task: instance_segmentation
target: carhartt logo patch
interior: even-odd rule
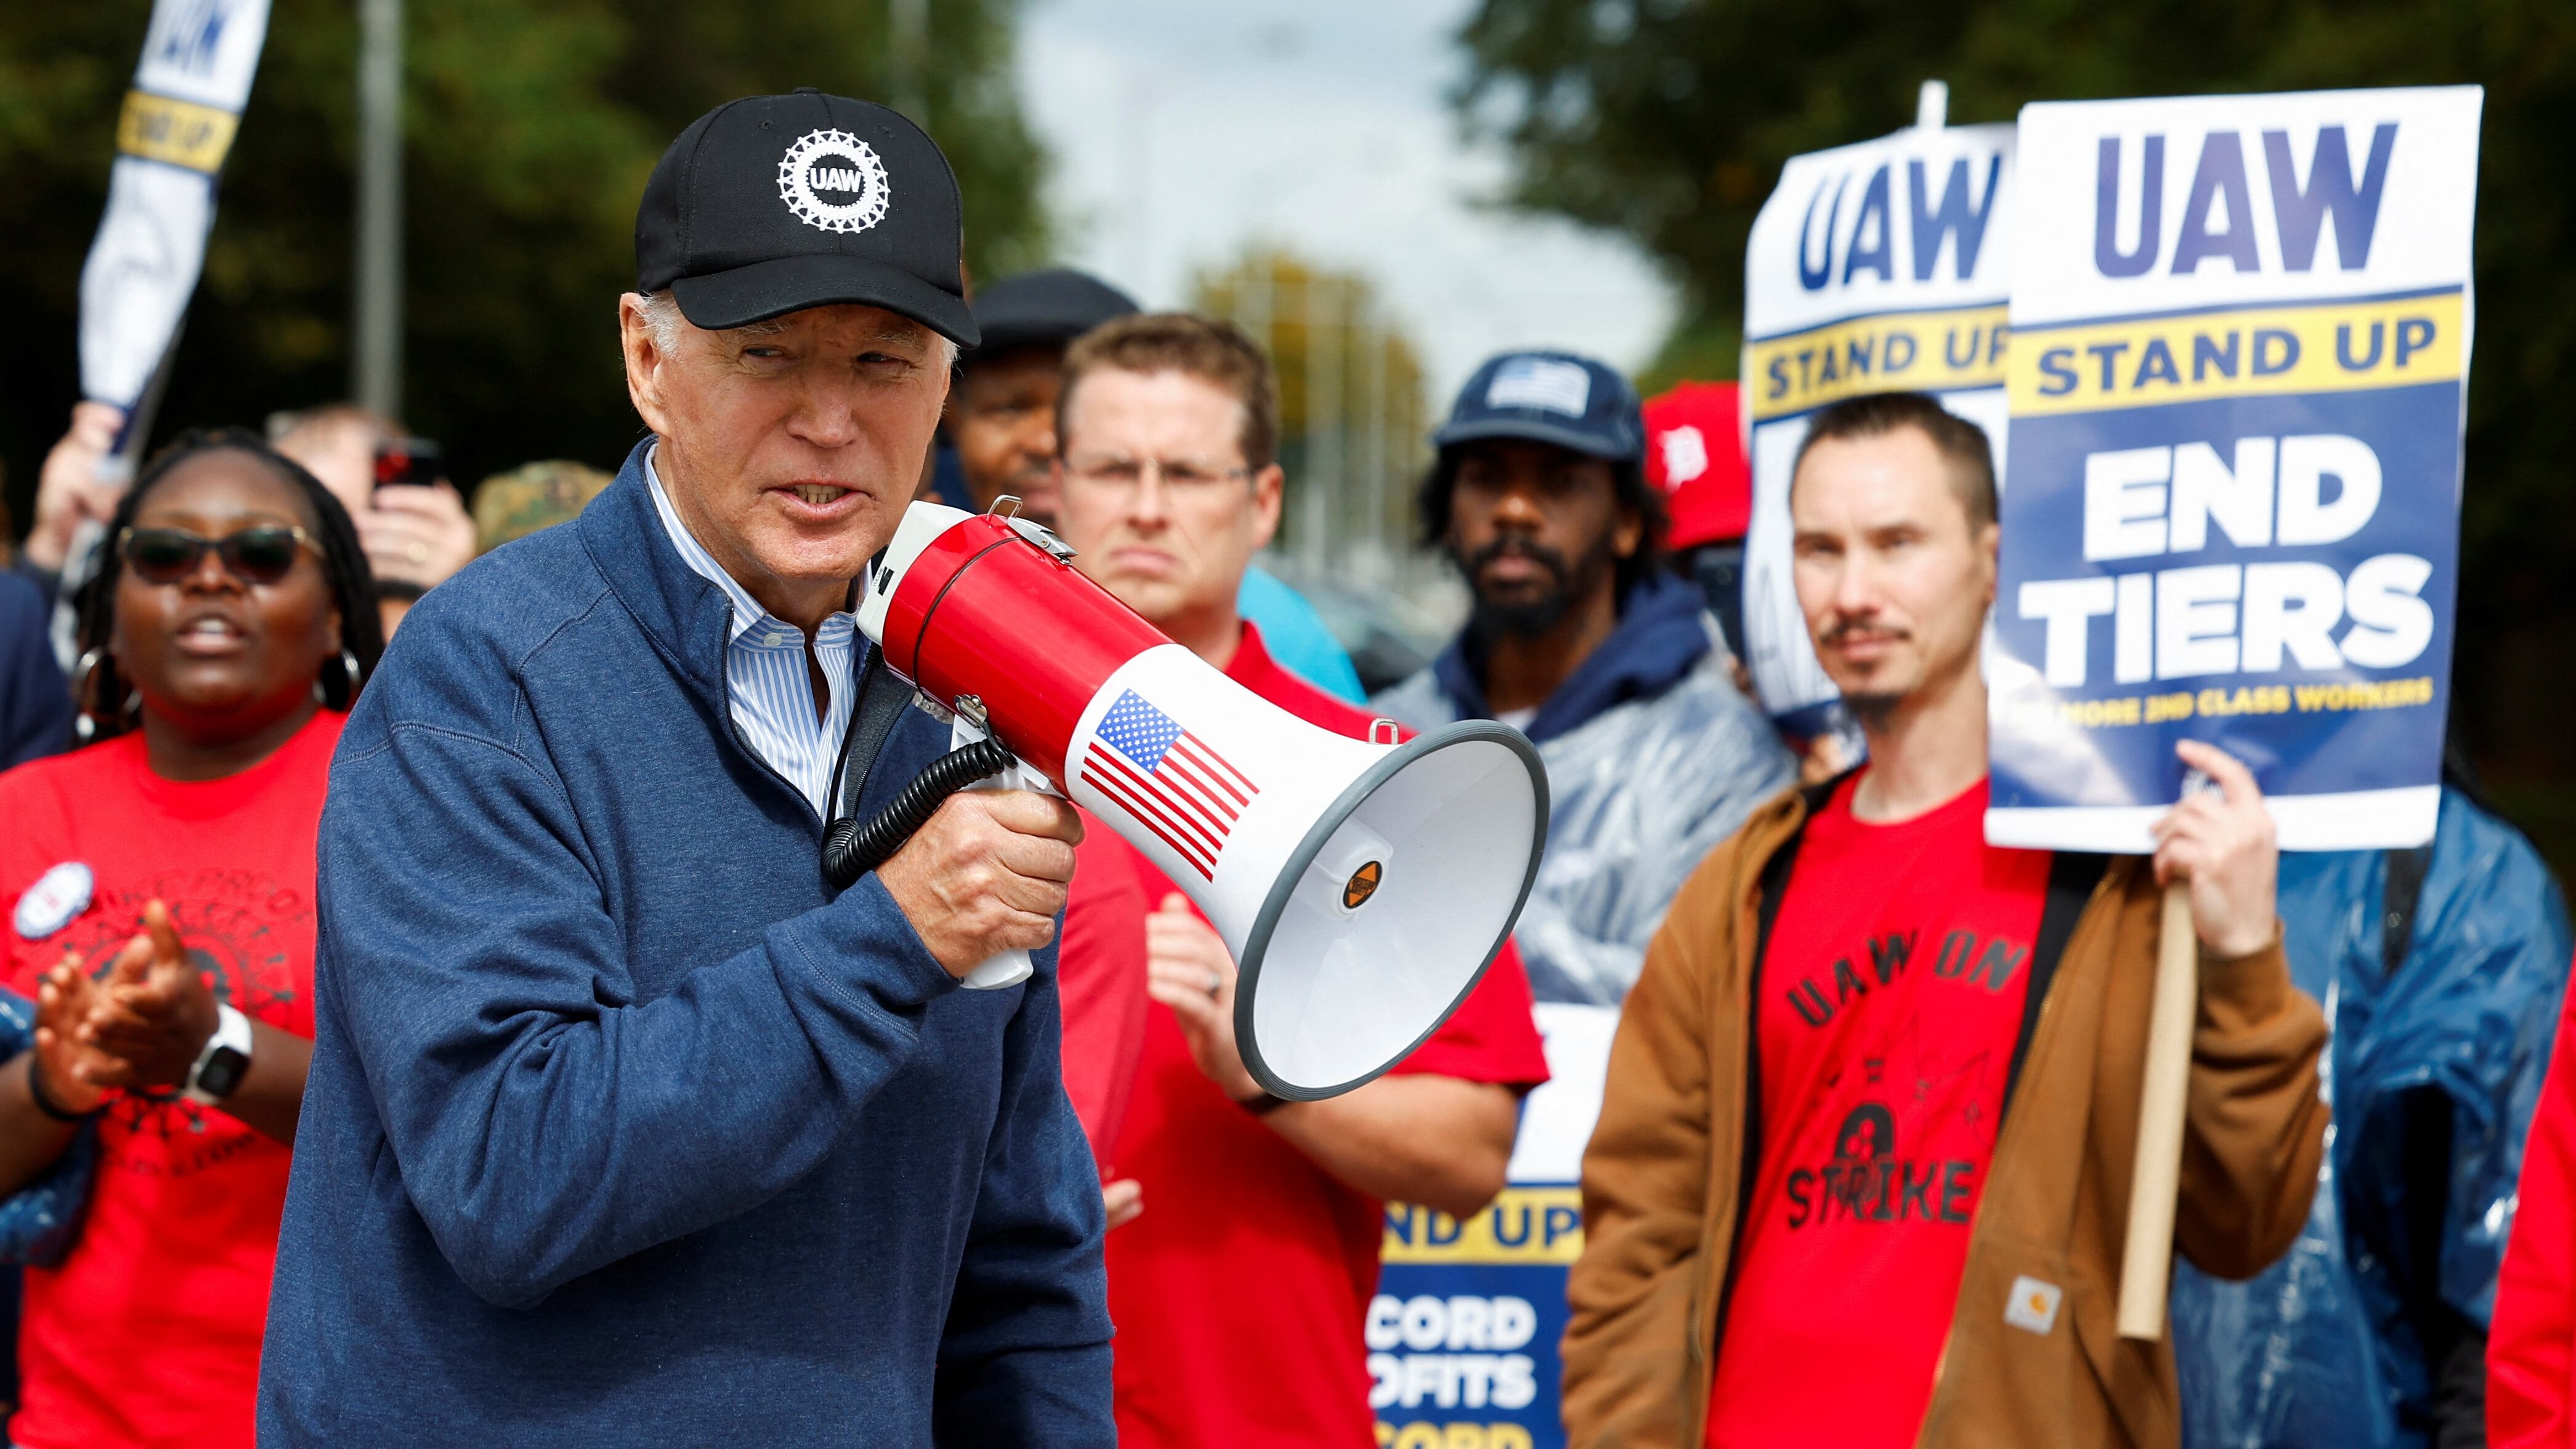
[[[890,201],[887,172],[873,148],[852,134],[837,129],[810,131],[790,146],[779,164],[777,182],[782,199],[798,220],[827,232],[854,233],[871,228],[885,216]]]
[[[2042,1336],[2052,1331],[2062,1300],[2062,1288],[2025,1275],[2016,1277],[2012,1284],[2004,1317],[2007,1324]]]

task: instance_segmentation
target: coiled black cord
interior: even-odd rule
[[[863,825],[852,816],[835,820],[828,828],[823,847],[823,862],[827,880],[835,890],[844,890],[896,853],[952,794],[1010,767],[1015,759],[1000,743],[988,738],[959,748],[933,761],[883,809]]]

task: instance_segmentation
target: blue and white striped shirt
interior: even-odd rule
[[[645,471],[657,512],[676,550],[691,569],[723,590],[731,606],[731,630],[726,656],[727,697],[732,721],[753,752],[799,790],[827,821],[831,816],[828,786],[856,701],[853,674],[859,637],[853,612],[828,615],[814,635],[813,648],[829,693],[828,707],[818,723],[802,629],[770,615],[695,539],[672,506],[655,466],[658,449],[646,459]]]

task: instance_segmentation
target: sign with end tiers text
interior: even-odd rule
[[[2002,463],[2010,197],[2014,187],[2012,126],[1910,128],[1882,138],[1792,158],[1754,223],[1748,246],[1743,381],[1753,493],[1743,585],[1746,661],[1762,703],[1791,733],[1849,732],[1838,690],[1815,658],[1793,584],[1789,491],[1793,466],[1813,413],[1845,398],[1883,391],[1922,391],[1984,429]]]
[[[2460,87],[2029,105],[2020,116],[2007,379],[2010,408],[2001,564],[1988,665],[1992,785],[1986,837],[1998,845],[2147,853],[2150,824],[2180,796],[2179,739],[2204,739],[2245,760],[2268,798],[2284,849],[2386,849],[2423,843],[2433,835],[2453,639],[2464,404],[2472,322],[2471,245],[2481,90]]]

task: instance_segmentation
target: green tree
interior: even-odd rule
[[[1017,0],[945,0],[927,7],[926,67],[900,78],[889,58],[889,0],[775,0],[759,6],[624,0],[410,0],[406,42],[406,416],[415,430],[443,439],[460,483],[531,458],[569,456],[612,467],[638,434],[617,355],[614,298],[633,284],[633,211],[662,148],[695,116],[727,98],[806,85],[863,97],[917,96],[963,187],[970,272],[993,277],[1040,258],[1048,240],[1036,193],[1043,161],[1009,83]],[[346,0],[276,0],[262,66],[223,180],[218,219],[155,434],[193,423],[257,423],[269,411],[343,397],[348,387],[355,145],[355,7]],[[103,205],[117,111],[142,41],[149,0],[0,8],[0,317],[0,452],[19,529],[25,528],[36,467],[77,397],[77,279]]]
[[[2474,82],[2486,86],[2477,225],[2477,330],[2471,382],[2455,730],[2525,821],[2548,832],[2562,864],[2576,864],[2576,785],[2576,733],[2565,725],[2560,675],[2576,632],[2576,573],[2564,559],[2576,526],[2576,493],[2563,478],[2576,449],[2576,411],[2555,396],[2576,371],[2576,9],[2557,0],[1995,0],[1932,6],[1885,0],[1483,0],[1461,32],[1471,70],[1456,99],[1463,115],[1505,144],[1516,162],[1513,201],[1626,233],[1669,264],[1685,285],[1685,311],[1654,371],[1731,359],[1741,313],[1745,244],[1752,220],[1789,156],[1886,133],[1909,122],[1919,81],[1946,79],[1953,123],[2010,120],[2028,100]]]
[[[1270,352],[1281,390],[1282,462],[1291,479],[1282,541],[1315,563],[1363,539],[1381,546],[1388,556],[1405,553],[1411,525],[1411,484],[1425,463],[1424,373],[1418,350],[1388,319],[1371,282],[1362,275],[1321,267],[1276,247],[1255,245],[1227,266],[1200,270],[1192,279],[1192,306],[1203,312],[1233,319]]]

